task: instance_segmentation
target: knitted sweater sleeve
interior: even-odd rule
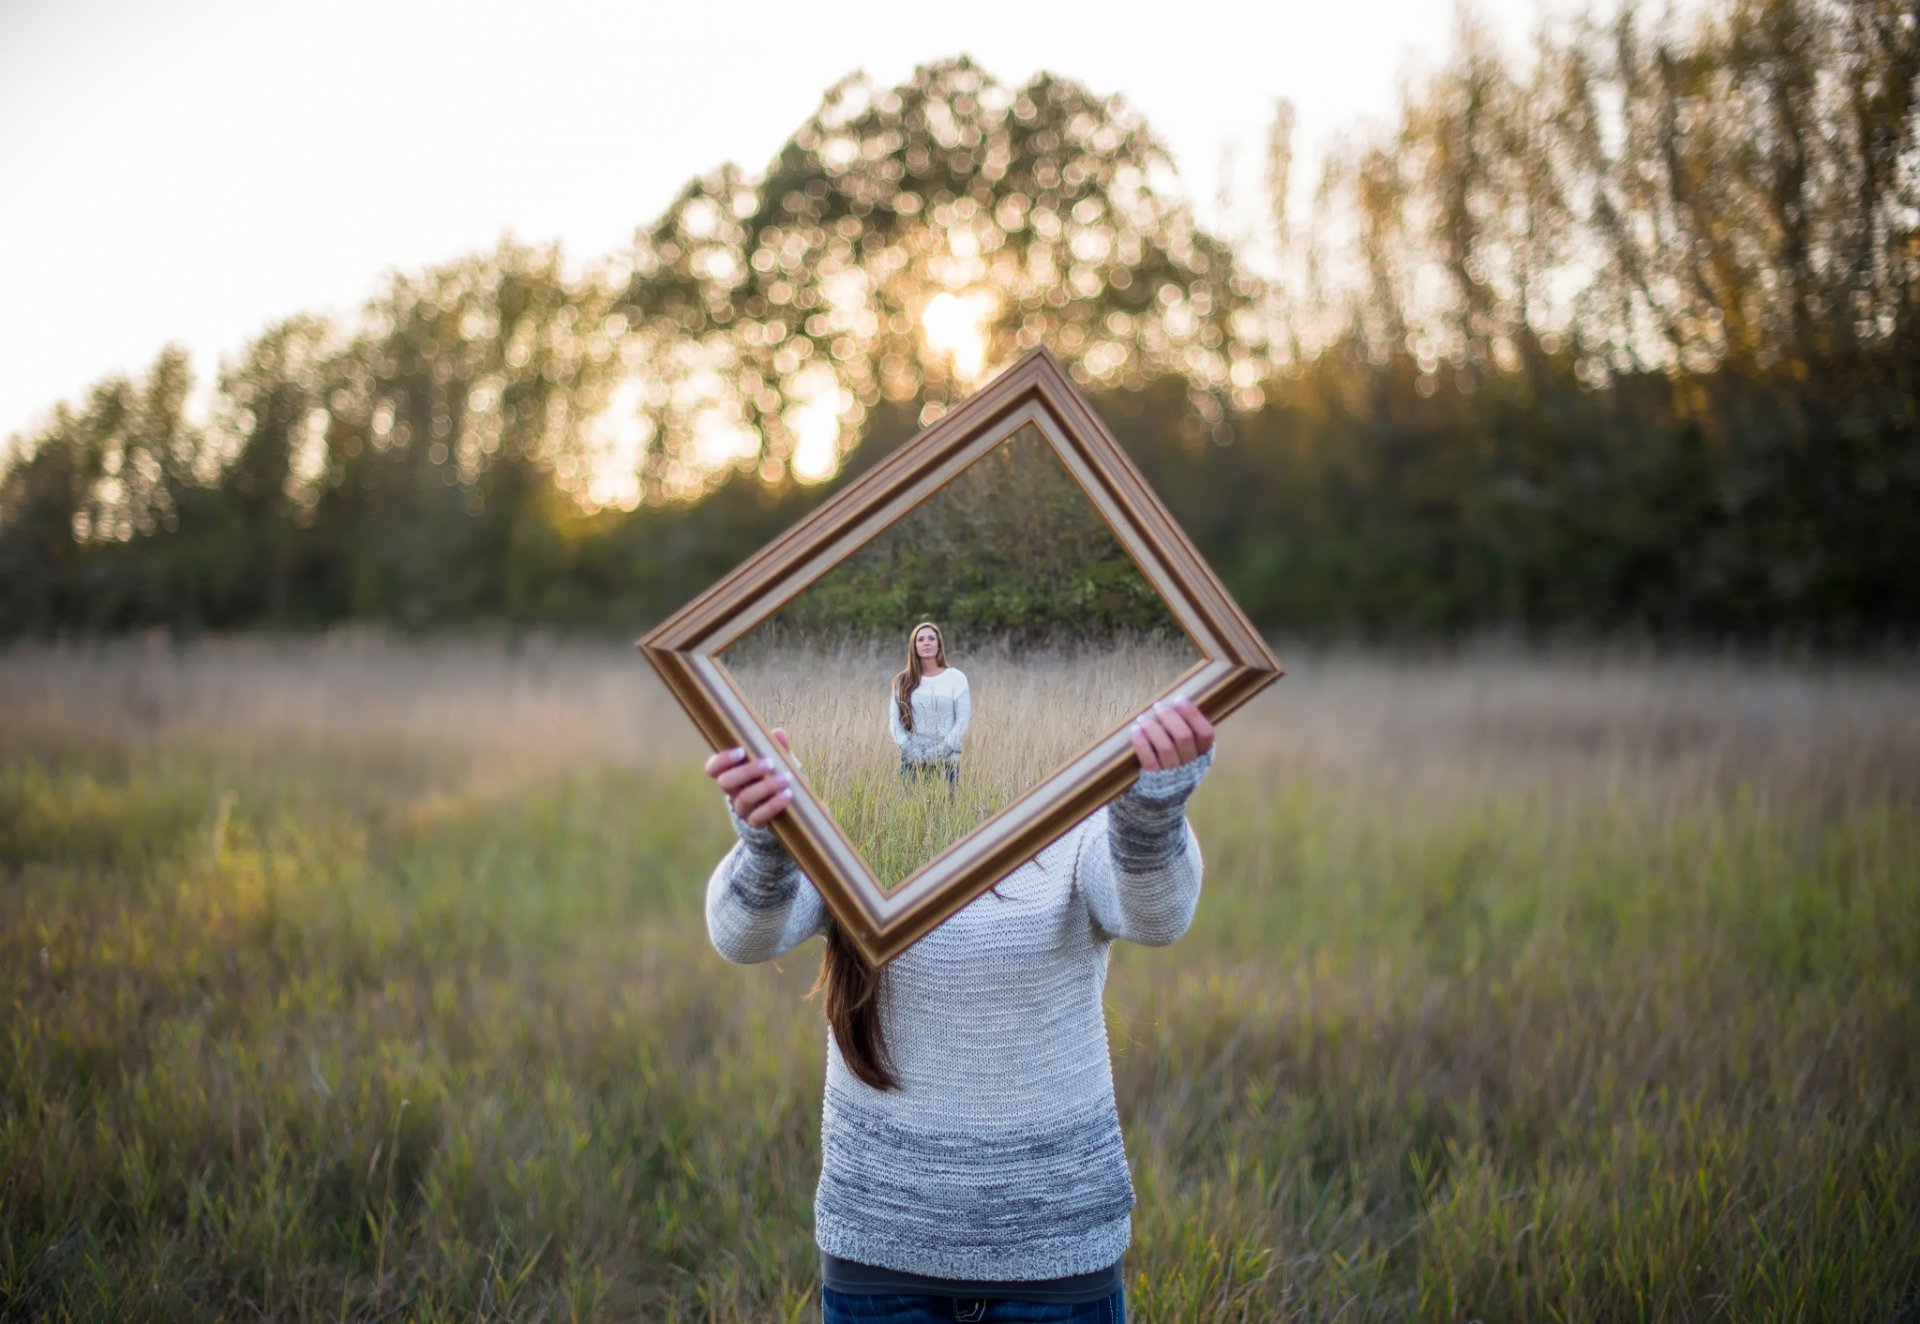
[[[945,737],[946,750],[951,754],[958,755],[962,752],[964,738],[970,725],[971,717],[970,689],[963,674],[955,701],[955,720]]]
[[[757,963],[776,958],[810,937],[824,932],[830,915],[818,894],[770,829],[750,827],[728,807],[728,812],[740,840],[722,859],[709,881],[706,899],[706,915],[711,942],[722,957],[738,963]]]
[[[896,692],[891,683],[888,688],[887,705],[889,732],[895,744],[904,751],[908,743],[909,734],[901,720]]]
[[[1134,786],[1110,803],[1103,831],[1097,825],[1081,849],[1074,884],[1084,897],[1097,935],[1157,946],[1173,942],[1188,929],[1198,901],[1202,870],[1199,845],[1185,818],[1184,803],[1210,767],[1212,751],[1194,760],[1170,769],[1142,771]]]

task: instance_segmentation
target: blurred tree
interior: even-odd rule
[[[643,470],[649,493],[685,496],[701,492],[729,460],[773,483],[830,473],[881,400],[920,404],[923,422],[970,389],[988,367],[1045,343],[1091,386],[1136,386],[1154,374],[1176,372],[1193,384],[1189,404],[1210,428],[1226,426],[1219,395],[1240,364],[1261,351],[1240,315],[1256,291],[1227,248],[1196,230],[1186,209],[1162,191],[1172,164],[1143,124],[1119,102],[1049,75],[1012,89],[963,58],[919,68],[908,85],[882,92],[859,76],[840,82],[757,182],[730,167],[695,183],[637,243],[619,308],[631,318],[650,380],[643,410],[653,439]]]
[[[103,455],[90,439],[98,433],[92,414],[104,404],[112,408],[117,401],[110,387],[96,388],[94,409],[78,416],[65,405],[58,406],[50,423],[35,436],[16,442],[0,491],[0,602],[6,622],[14,629],[42,632],[77,624],[86,604],[80,575],[93,531],[91,504],[93,493],[104,477]]]
[[[297,317],[269,328],[222,372],[213,432],[223,445],[218,501],[208,515],[225,526],[213,544],[222,552],[194,575],[202,618],[220,622],[261,620],[284,629],[294,617],[296,545],[314,487],[324,475],[324,404],[319,380],[330,348],[330,329],[319,319]]]
[[[546,615],[548,586],[566,571],[569,525],[581,517],[557,487],[578,482],[587,467],[588,420],[601,396],[619,328],[607,328],[604,302],[593,283],[569,284],[557,249],[535,250],[508,242],[492,253],[395,280],[370,303],[359,334],[321,365],[312,389],[324,404],[317,435],[323,457],[301,499],[330,543],[331,593],[351,616],[392,618],[411,624],[484,617],[537,620]]]
[[[1343,309],[1310,368],[1272,390],[1293,399],[1335,388],[1339,411],[1368,421],[1346,444],[1369,464],[1367,523],[1382,526],[1370,559],[1418,558],[1426,572],[1390,577],[1405,618],[1428,623],[1498,619],[1758,631],[1790,621],[1843,632],[1920,619],[1920,601],[1895,568],[1920,553],[1916,523],[1896,513],[1920,496],[1912,443],[1920,385],[1912,308],[1919,256],[1920,175],[1892,163],[1915,159],[1920,38],[1912,8],[1870,0],[1734,0],[1687,30],[1650,29],[1630,5],[1610,21],[1543,35],[1523,82],[1484,32],[1464,20],[1455,59],[1408,97],[1392,134],[1354,143],[1330,161],[1322,188],[1353,226],[1326,301]]]
[[[58,627],[115,628],[168,615],[179,604],[165,564],[107,555],[108,549],[149,542],[177,529],[205,463],[203,433],[187,424],[184,411],[192,380],[187,355],[178,347],[166,348],[140,383],[116,375],[95,387],[86,406],[77,412],[61,405],[42,432],[18,442],[0,483],[0,604],[19,627],[43,630]]]

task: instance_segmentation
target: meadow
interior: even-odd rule
[[[437,641],[345,634],[316,639],[13,647],[0,660],[0,1314],[10,1319],[809,1319],[816,1308],[810,1227],[824,1043],[810,948],[762,969],[727,966],[706,943],[700,898],[731,835],[690,726],[625,643]],[[1127,1266],[1131,1316],[1144,1321],[1920,1318],[1920,678],[1910,658],[1855,663],[1624,651],[1526,653],[1486,645],[1415,655],[1296,650],[1279,643],[1291,674],[1223,727],[1218,764],[1190,806],[1208,868],[1195,928],[1171,948],[1117,948],[1107,997],[1119,1102],[1140,1201]]]
[[[891,889],[1141,710],[1199,658],[1185,638],[1130,633],[1067,644],[1015,645],[997,641],[949,658],[967,676],[972,715],[953,791],[937,778],[919,784],[902,782],[899,753],[885,725],[890,679],[905,663],[900,640],[788,632],[766,640],[756,636],[725,654],[724,663],[767,726],[787,729],[809,790],[826,806],[884,888]]]

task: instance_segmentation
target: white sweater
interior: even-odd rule
[[[829,1033],[820,1176],[815,1205],[816,1241],[829,1254],[863,1264],[943,1278],[1015,1283],[1094,1272],[1118,1260],[1129,1243],[1133,1192],[1116,1110],[1102,999],[1111,945],[1117,937],[1160,946],[1185,932],[1197,903],[1201,874],[1200,850],[1184,818],[1184,802],[1211,762],[1210,754],[1179,768],[1142,773],[1134,787],[1093,814],[895,959],[883,972],[883,1027],[900,1091],[877,1091],[852,1075]],[[734,819],[742,840],[721,862],[708,885],[707,918],[713,945],[729,961],[756,962],[773,959],[826,929],[829,917],[818,894],[769,831]]]
[[[971,716],[970,693],[966,676],[957,668],[949,667],[938,676],[922,678],[910,699],[913,715],[913,731],[908,731],[901,722],[897,703],[891,685],[887,697],[889,730],[906,763],[938,763],[960,756]]]

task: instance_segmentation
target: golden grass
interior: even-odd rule
[[[815,1308],[811,1229],[823,1039],[808,950],[759,971],[726,966],[707,947],[699,897],[730,835],[691,728],[625,643],[398,643],[361,636],[14,649],[0,656],[0,1316],[10,1319],[807,1319]],[[1135,1319],[1905,1319],[1920,1301],[1920,688],[1909,659],[1879,664],[1603,653],[1534,656],[1487,647],[1415,657],[1282,650],[1293,673],[1223,728],[1218,763],[1190,807],[1208,869],[1194,929],[1170,949],[1118,948],[1108,995],[1117,1091],[1140,1200],[1126,1272]]]
[[[1051,647],[992,646],[948,658],[967,675],[973,710],[960,774],[951,795],[942,777],[904,783],[886,721],[889,680],[903,663],[897,641],[785,639],[731,650],[723,661],[766,724],[787,729],[810,790],[827,807],[885,888],[892,888],[1141,710],[1198,659],[1189,644],[1161,636],[1117,639]]]

